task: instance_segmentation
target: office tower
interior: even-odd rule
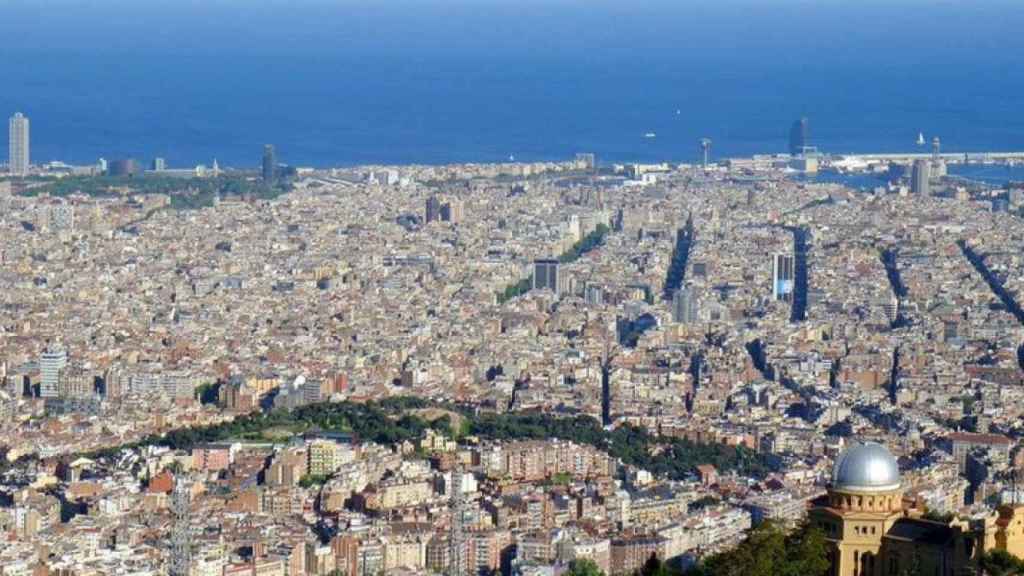
[[[676,291],[673,296],[673,321],[677,323],[686,324],[692,324],[699,321],[699,302],[695,291],[690,287],[683,287]]]
[[[534,262],[534,270],[532,286],[533,290],[542,289],[548,289],[557,294],[559,285],[559,264],[558,260],[550,259],[541,259]]]
[[[152,171],[159,172],[166,170],[166,163],[165,158],[157,157],[153,159],[151,167]]]
[[[899,305],[899,300],[895,295],[891,295],[889,301],[884,304],[884,312],[890,323],[894,323],[898,319],[900,310]]]
[[[800,117],[792,126],[790,131],[789,144],[790,152],[793,156],[803,154],[804,150],[809,144],[809,125],[807,117]]]
[[[773,299],[780,300],[791,301],[795,278],[795,261],[793,255],[783,254],[774,254],[773,259],[772,279]]]
[[[193,572],[193,550],[191,534],[192,529],[191,506],[191,485],[183,478],[176,478],[171,498],[170,506],[173,518],[170,540],[171,550],[168,572],[169,576],[191,576]]]
[[[930,189],[930,163],[928,160],[920,159],[915,161],[913,165],[911,183],[912,193],[925,196],[929,196],[931,192]]]
[[[277,163],[275,149],[273,145],[268,144],[264,146],[262,161],[262,177],[264,181],[269,182],[275,180],[277,173]]]
[[[440,220],[442,207],[440,200],[436,196],[432,195],[426,200],[425,221],[427,224]]]
[[[448,572],[449,576],[465,576],[467,572],[466,560],[467,560],[465,519],[467,510],[462,484],[463,471],[461,465],[456,465],[451,472],[452,480],[450,484],[452,488],[449,500],[449,507],[451,511],[451,520],[449,528],[449,550],[448,554],[449,566]]]
[[[712,141],[710,138],[703,138],[700,140],[700,144],[702,155],[702,166],[706,170],[709,164]]]
[[[462,201],[456,199],[452,199],[442,205],[441,210],[441,220],[455,224],[462,222],[464,210]]]
[[[40,397],[45,398],[57,398],[59,395],[59,388],[61,373],[65,368],[67,364],[67,352],[57,344],[49,347],[44,351],[39,360],[40,370]]]
[[[30,160],[30,132],[29,119],[18,112],[9,119],[9,172],[16,176],[28,176]]]

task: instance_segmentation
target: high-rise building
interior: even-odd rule
[[[464,210],[462,201],[457,199],[451,199],[442,205],[441,210],[441,220],[455,224],[459,223],[463,220]]]
[[[191,534],[191,486],[182,478],[177,478],[172,493],[170,508],[173,516],[173,521],[170,540],[171,548],[170,560],[168,572],[169,576],[191,576],[193,567],[193,550]]]
[[[896,295],[891,295],[890,299],[885,303],[883,305],[883,309],[886,316],[890,323],[895,323],[899,316],[900,306],[899,300]]]
[[[684,287],[677,290],[673,296],[673,321],[677,323],[686,324],[692,324],[699,321],[699,302],[696,292],[690,287]]]
[[[151,166],[152,171],[159,172],[166,170],[166,162],[164,158],[160,157],[157,157],[153,159]]]
[[[40,397],[45,398],[57,398],[59,395],[61,373],[67,365],[67,355],[66,350],[57,345],[52,345],[45,350],[41,356],[39,361],[40,369]]]
[[[277,162],[275,149],[273,145],[268,144],[264,146],[262,161],[262,177],[264,181],[270,182],[276,179],[277,171]]]
[[[436,196],[432,195],[426,200],[425,217],[425,222],[429,224],[429,223],[441,220],[441,215],[442,205],[439,199]]]
[[[911,182],[912,193],[924,196],[928,196],[932,193],[930,188],[931,166],[929,160],[919,159],[914,162],[913,166]]]
[[[795,121],[791,128],[789,138],[789,143],[790,153],[795,156],[804,153],[804,149],[809,145],[809,122],[807,117],[802,117]]]
[[[557,295],[559,292],[559,264],[558,260],[550,259],[539,259],[534,262],[534,271],[532,285],[533,290],[542,289],[548,289]]]
[[[16,176],[28,176],[30,161],[30,128],[29,119],[19,112],[14,114],[9,121],[9,172]]]
[[[782,300],[791,301],[795,280],[795,261],[793,256],[788,254],[775,254],[773,257],[772,282],[773,298],[777,300]]]

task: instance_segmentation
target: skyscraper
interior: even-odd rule
[[[59,395],[59,385],[61,373],[65,368],[67,364],[67,351],[58,345],[51,345],[42,354],[39,362],[41,375],[40,376],[40,397],[45,398],[57,398]]]
[[[692,324],[698,322],[699,312],[699,302],[696,294],[692,288],[688,287],[683,287],[676,291],[673,296],[673,321],[677,323],[688,324]]]
[[[9,169],[12,174],[18,176],[26,176],[29,170],[30,158],[30,130],[29,119],[19,112],[10,118],[9,123]]]
[[[425,213],[425,223],[429,223],[441,220],[441,215],[442,205],[437,196],[432,195],[426,200]]]
[[[807,117],[802,117],[795,121],[790,130],[789,142],[790,154],[797,155],[803,154],[804,150],[809,144],[809,123]]]
[[[541,259],[534,262],[534,270],[532,286],[533,290],[542,289],[548,289],[558,295],[559,289],[559,264],[558,260],[550,259]]]
[[[275,180],[277,171],[277,163],[275,149],[273,145],[268,144],[264,146],[262,161],[262,177],[264,181],[269,182]]]
[[[911,182],[912,193],[917,195],[928,196],[931,194],[930,185],[931,168],[929,160],[919,159],[914,162],[913,166]]]
[[[795,261],[793,255],[783,254],[775,254],[773,258],[772,281],[773,299],[780,300],[791,301],[795,280]]]
[[[171,546],[170,563],[168,572],[169,576],[191,576],[193,566],[193,555],[191,533],[191,486],[182,478],[176,478],[171,498],[171,509],[173,520],[170,542]]]
[[[441,220],[455,224],[462,222],[464,214],[463,201],[453,198],[441,206]]]

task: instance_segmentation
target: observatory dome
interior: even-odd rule
[[[896,460],[885,446],[872,442],[853,445],[842,452],[835,461],[832,476],[832,488],[836,490],[862,492],[885,492],[899,489],[901,485],[900,471]]]

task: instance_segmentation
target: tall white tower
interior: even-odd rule
[[[191,576],[192,570],[191,511],[191,485],[186,481],[180,478],[176,479],[171,499],[171,510],[173,517],[173,521],[171,537],[171,549],[170,562],[168,574],[172,576]]]
[[[463,491],[463,469],[461,465],[456,465],[451,472],[451,492],[449,500],[449,505],[452,515],[449,530],[449,565],[448,576],[465,576],[467,572],[466,535],[465,525],[466,501]]]
[[[59,396],[59,385],[61,373],[67,365],[68,358],[66,350],[58,344],[53,344],[46,349],[42,354],[39,360],[40,372],[40,397],[45,398],[55,398]]]
[[[14,114],[9,121],[9,169],[12,174],[18,176],[26,176],[29,170],[30,156],[30,132],[29,119],[19,112]]]

